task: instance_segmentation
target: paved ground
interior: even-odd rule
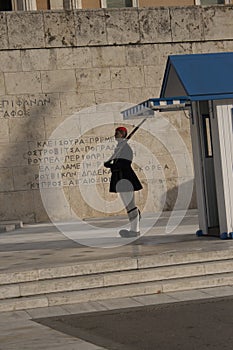
[[[79,236],[74,240],[70,239],[59,231],[58,228],[51,224],[26,225],[24,228],[11,232],[0,234],[0,273],[13,271],[28,270],[54,266],[67,265],[83,261],[123,257],[133,257],[141,255],[151,255],[164,252],[214,250],[233,248],[233,240],[223,241],[217,238],[211,237],[196,237],[195,233],[198,228],[197,212],[194,210],[189,212],[183,219],[178,227],[170,234],[166,233],[168,218],[166,215],[161,217],[150,229],[145,235],[134,241],[120,238],[117,233],[118,230],[113,228],[116,219],[106,220],[92,220],[90,228],[85,230],[85,234],[90,238],[89,242],[101,241],[101,245],[97,247],[83,245],[83,231],[77,230]],[[62,228],[66,227],[66,232],[73,235],[75,225],[61,224]],[[151,225],[150,220],[154,221],[152,216],[145,219],[146,224]],[[107,237],[105,231],[110,232],[110,237]],[[120,220],[127,222],[126,218],[121,218],[117,220]],[[100,226],[100,231],[96,231],[96,226]],[[100,232],[101,237],[97,236]]]
[[[0,314],[0,350],[98,350],[102,349],[113,350],[130,350],[134,349],[147,350],[198,350],[213,350],[232,349],[232,325],[233,287],[225,287],[211,288],[199,290],[178,292],[155,295],[140,296],[132,298],[124,298],[46,308],[33,309],[25,311],[5,312]],[[61,321],[56,323],[51,317],[57,316]],[[77,330],[77,322],[81,322]],[[43,318],[43,323],[37,319]],[[221,300],[215,299],[221,296]],[[135,335],[137,341],[135,345]]]
[[[44,224],[28,226],[10,233],[0,234],[0,273],[16,271],[38,269],[50,266],[70,265],[82,261],[90,261],[98,259],[105,259],[123,256],[153,255],[159,253],[181,251],[181,252],[210,250],[233,249],[233,240],[222,241],[216,238],[197,238],[194,233],[198,228],[196,211],[190,211],[178,227],[170,234],[166,233],[168,219],[166,215],[160,218],[152,228],[142,237],[135,241],[122,243],[121,239],[114,232],[110,238],[106,236],[109,227],[113,229],[115,220],[92,220],[92,227],[107,228],[102,237],[105,243],[111,241],[118,246],[99,247],[85,246],[78,242],[67,238],[52,225]],[[189,300],[210,299],[226,296],[233,296],[233,287],[221,287],[185,292],[179,292],[166,294],[141,296],[130,298],[117,299],[47,308],[32,309],[25,311],[0,313],[0,350],[31,350],[35,349],[62,350],[96,350],[106,347],[96,342],[90,344],[90,339],[82,339],[53,329],[32,320],[36,318],[45,318],[55,316],[81,314],[95,312],[97,316],[99,312],[116,309],[135,308],[151,305],[167,305]],[[91,229],[87,233],[95,238],[95,230]],[[224,319],[230,320],[227,324],[231,322],[230,315]],[[150,216],[147,221],[150,225]],[[218,318],[220,326],[222,321]],[[231,304],[227,304],[230,310]],[[70,232],[74,231],[71,226]],[[125,217],[118,220],[125,220]]]
[[[157,349],[166,350],[194,350],[198,349],[205,350],[213,350],[232,349],[233,337],[232,329],[233,323],[232,313],[233,307],[233,297],[221,299],[209,299],[187,302],[154,305],[137,307],[126,309],[99,312],[80,315],[68,315],[43,319],[39,319],[38,322],[75,337],[80,338],[103,347],[110,350],[153,350]]]

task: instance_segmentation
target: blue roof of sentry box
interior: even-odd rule
[[[201,100],[212,100],[229,98],[233,98],[233,52],[228,52],[226,53],[191,54],[183,55],[172,55],[168,57],[166,68],[162,85],[160,96],[161,98],[165,98],[177,96],[188,96],[189,99],[194,101]]]

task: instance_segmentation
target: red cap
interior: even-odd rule
[[[127,133],[127,129],[125,127],[121,126],[119,127],[118,128],[117,126],[116,131],[124,132],[126,137]]]

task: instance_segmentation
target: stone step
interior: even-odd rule
[[[169,292],[189,290],[200,288],[207,288],[230,285],[231,287],[233,284],[233,273],[223,273],[221,274],[217,274],[202,276],[175,278],[167,280],[163,280],[152,282],[148,282],[136,283],[128,285],[122,285],[99,288],[93,288],[88,290],[84,290],[53,293],[36,296],[30,296],[26,297],[5,299],[0,301],[0,312],[7,311],[20,310],[34,308],[54,306],[83,302],[87,302],[97,300],[101,300],[113,298],[130,297],[142,295],[156,294],[165,292]]]
[[[211,262],[223,261],[232,259],[232,249],[224,249],[226,250],[208,251],[173,252],[160,254],[140,256],[133,258],[129,258],[125,257],[83,262],[71,265],[67,265],[44,268],[32,270],[27,270],[10,272],[0,273],[0,286],[4,285],[34,281],[39,281],[56,278],[79,276],[84,276],[110,272],[119,272],[145,269],[152,268],[186,264],[193,263]]]
[[[15,225],[13,224],[0,224],[0,233],[8,232],[13,231],[16,229]]]
[[[24,227],[23,226],[23,222],[21,221],[17,221],[17,220],[15,221],[0,221],[0,233],[13,231],[14,230],[20,228]]]
[[[131,270],[89,274],[80,276],[76,276],[56,278],[42,280],[0,285],[0,299],[4,299],[29,296],[61,292],[84,290],[87,290],[95,288],[103,288],[112,286],[127,285],[138,283],[161,281],[177,278],[184,278],[192,276],[201,276],[233,272],[233,267],[232,260],[225,260],[221,261],[195,263],[149,268],[144,268]]]

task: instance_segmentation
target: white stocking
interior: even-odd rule
[[[130,230],[135,232],[139,232],[140,230],[139,224],[140,216],[138,208],[135,205],[135,196],[133,191],[129,192],[120,192],[120,195],[123,202],[127,211],[128,216],[130,223]]]

